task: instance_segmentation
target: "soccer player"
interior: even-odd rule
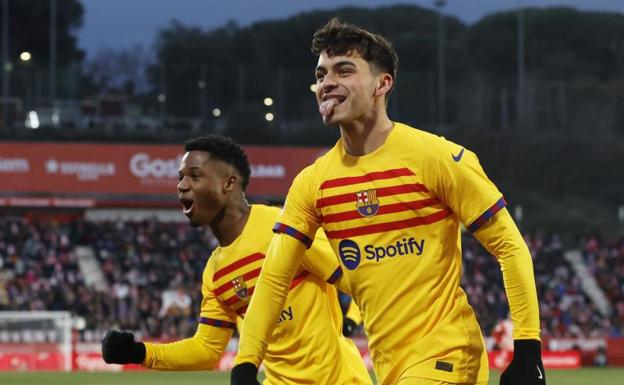
[[[506,201],[496,187],[486,176],[475,154],[463,147],[440,137],[388,119],[386,104],[395,82],[399,59],[386,38],[334,18],[314,34],[311,51],[319,57],[316,69],[316,96],[323,123],[339,127],[341,137],[334,147],[296,177],[287,196],[285,206],[274,228],[275,235],[246,317],[232,376],[232,384],[253,384],[252,374],[263,356],[291,278],[295,274],[305,249],[312,246],[315,232],[322,226],[344,269],[339,288],[351,294],[361,311],[378,382],[385,385],[464,384],[486,384],[488,380],[487,354],[477,320],[460,285],[461,261],[460,224],[464,224],[497,259],[501,268],[514,326],[515,352],[513,360],[501,377],[501,384],[513,385],[545,384],[541,353],[538,306],[531,256],[522,237],[505,207]]]
[[[193,226],[209,226],[220,244],[209,258],[203,274],[202,301],[198,328],[194,337],[167,344],[137,342],[130,332],[109,331],[102,342],[103,359],[108,363],[136,363],[152,369],[169,370],[208,370],[213,368],[221,356],[239,320],[244,316],[273,234],[271,230],[279,212],[278,208],[260,205],[248,205],[244,195],[250,176],[250,167],[246,156],[241,147],[228,138],[214,135],[193,139],[187,142],[179,170],[178,195],[185,214]],[[344,384],[371,385],[371,380],[358,351],[352,341],[342,336],[342,316],[335,286],[330,285],[341,276],[342,270],[323,232],[319,231],[314,247],[305,251],[295,278],[289,283],[288,298],[274,322],[264,363],[266,368],[266,384]]]

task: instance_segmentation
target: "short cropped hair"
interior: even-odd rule
[[[250,165],[246,154],[241,146],[228,137],[220,135],[207,135],[190,139],[184,144],[184,152],[197,151],[201,151],[209,153],[211,157],[233,166],[238,171],[242,178],[242,186],[243,192],[247,188],[251,174]]]
[[[342,22],[336,18],[332,18],[329,22],[315,32],[312,43],[311,50],[315,55],[319,55],[324,51],[330,56],[343,55],[354,49],[361,55],[363,59],[370,63],[378,70],[391,74],[395,81],[398,68],[398,57],[396,52],[389,41],[381,35],[372,33],[364,29],[352,24]]]

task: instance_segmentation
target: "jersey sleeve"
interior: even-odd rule
[[[287,297],[289,287],[296,272],[301,265],[301,256],[306,252],[306,245],[294,238],[284,234],[276,234],[271,241],[264,263],[248,308],[245,315],[239,342],[239,351],[234,361],[235,365],[245,362],[249,362],[259,367],[266,351],[267,345]]]
[[[303,269],[331,284],[335,283],[342,277],[343,273],[342,269],[325,233],[322,228],[319,228],[317,232],[312,245],[306,252],[303,257],[301,265]]]
[[[233,329],[205,325],[199,324],[196,332],[193,337],[170,343],[158,344],[145,342],[146,354],[144,362],[144,366],[151,369],[176,371],[197,370],[212,370],[218,362],[233,333]]]
[[[193,337],[170,343],[165,344],[145,343],[146,353],[144,364],[147,368],[162,370],[208,370],[214,368],[233,334],[236,324],[236,317],[234,313],[223,305],[215,296],[212,289],[212,269],[209,261],[204,271],[202,290],[203,295],[198,328]]]
[[[316,211],[314,194],[312,186],[314,182],[313,177],[313,166],[309,166],[300,173],[294,180],[288,193],[284,207],[281,212],[273,229],[277,233],[284,233],[297,239],[309,248],[312,244],[316,232],[320,225],[320,222]]]
[[[476,155],[467,149],[442,138],[434,153],[430,156],[430,162],[436,163],[427,165],[426,169],[434,171],[428,174],[428,180],[426,184],[432,188],[439,199],[456,214],[466,228],[473,232],[479,229],[486,222],[499,211],[506,206],[506,202],[501,193],[494,184],[486,175]]]
[[[513,333],[514,339],[540,339],[540,330],[539,309],[531,255],[525,242],[507,210],[503,209],[499,214],[473,234],[489,252],[496,257],[500,265],[513,324]]]

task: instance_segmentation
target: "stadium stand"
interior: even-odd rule
[[[109,221],[97,222],[79,219],[64,222],[54,219],[31,219],[21,216],[6,216],[0,219],[0,266],[2,270],[0,290],[0,310],[69,310],[87,321],[81,338],[88,340],[98,340],[102,331],[112,327],[133,330],[148,338],[172,339],[192,335],[196,326],[195,314],[201,300],[201,277],[206,260],[216,241],[208,230],[195,229],[184,223],[160,222],[154,219],[139,221]],[[559,236],[536,233],[524,236],[533,254],[542,318],[542,332],[545,337],[566,337],[621,336],[623,332],[624,300],[622,284],[618,278],[624,276],[624,248],[621,243],[607,244],[592,236],[582,238],[581,243],[585,262],[609,300],[613,311],[610,316],[603,317],[594,304],[583,292],[580,280],[564,257],[564,249]],[[463,238],[464,271],[462,284],[486,334],[490,335],[498,322],[509,315],[500,272],[495,259],[470,235]],[[97,290],[94,285],[87,285],[74,250],[79,245],[92,247],[106,284],[106,290]],[[181,296],[182,306],[175,305],[176,292]]]

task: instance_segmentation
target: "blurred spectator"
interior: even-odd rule
[[[191,307],[192,301],[188,294],[185,293],[181,286],[176,287],[178,288],[162,291],[162,305],[159,313],[159,317],[170,316],[178,316],[182,315],[187,316],[191,314]]]

